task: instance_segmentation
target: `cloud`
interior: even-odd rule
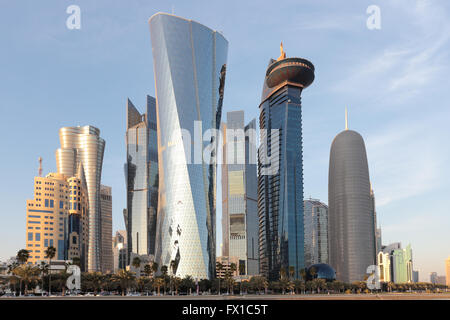
[[[416,124],[406,123],[397,123],[393,124],[382,133],[370,136],[367,140],[367,150],[372,180],[377,198],[377,206],[381,207],[392,202],[424,194],[438,188],[448,181],[446,166],[450,153],[438,144],[443,134],[437,130],[433,131],[429,128],[438,127],[442,124],[439,119],[432,118]]]
[[[389,41],[388,45],[367,57],[355,57],[355,67],[338,83],[332,87],[332,91],[341,93],[360,92],[364,95],[374,92],[378,102],[403,103],[413,98],[425,88],[441,77],[446,76],[450,67],[448,63],[448,52],[445,48],[449,45],[450,35],[450,22],[445,14],[446,10],[435,5],[431,7],[427,1],[419,1],[413,6],[408,3],[402,1],[396,2],[398,11],[403,12],[398,15],[397,29],[389,29],[392,37],[386,37],[386,41]],[[402,21],[408,19],[408,24]],[[381,32],[387,32],[383,28]]]

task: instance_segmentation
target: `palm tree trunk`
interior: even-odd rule
[[[51,293],[51,259],[49,259],[49,294],[48,294],[50,297]]]

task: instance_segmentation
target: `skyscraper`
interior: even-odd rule
[[[246,126],[244,126],[244,111],[227,112],[227,123],[223,125],[223,138],[222,191],[222,234],[223,238],[222,255],[226,257],[234,257],[238,258],[237,270],[239,275],[252,275],[259,274],[259,247],[258,243],[259,237],[258,227],[257,194],[256,141],[252,141],[251,135],[256,133],[256,120],[254,119]]]
[[[346,282],[363,281],[368,267],[375,264],[375,224],[373,202],[371,191],[367,158],[364,141],[360,134],[353,130],[349,130],[346,120],[346,129],[337,135],[334,139],[331,146],[329,166],[329,220],[330,254],[330,265],[336,269],[336,276],[338,280]]]
[[[328,264],[329,257],[328,220],[328,206],[318,200],[312,199],[304,200],[304,215],[305,259],[305,266],[308,267],[314,264],[323,263]]]
[[[103,185],[101,185],[100,190],[101,224],[101,271],[104,273],[113,273],[113,263],[112,240],[112,198],[111,187]]]
[[[85,178],[87,187],[89,206],[89,232],[88,255],[88,271],[101,271],[101,223],[100,200],[100,185],[105,142],[100,136],[100,130],[92,126],[87,126],[81,127],[64,127],[59,130],[61,148],[56,151],[57,172],[69,176],[73,176],[81,163],[83,170],[83,174]]]
[[[196,22],[165,13],[157,13],[149,19],[151,37],[157,100],[159,180],[159,199],[155,258],[159,265],[170,265],[173,260],[174,272],[177,276],[191,275],[195,278],[213,278],[215,272],[216,166],[217,134],[209,129],[218,130],[220,125],[224,90],[228,42],[220,33]]]
[[[158,156],[157,133],[156,102],[153,97],[147,95],[147,101],[146,112],[141,115],[128,98],[126,107],[127,123],[126,141],[127,151],[127,162],[125,165],[125,172],[127,187],[127,201],[126,220],[128,244],[128,260],[130,254],[133,253],[140,255],[154,255],[156,234],[156,218],[158,203]]]
[[[126,230],[117,230],[113,239],[113,244],[112,242],[113,250],[113,257],[114,273],[116,273],[121,269],[125,269],[128,263],[127,256],[127,234]]]
[[[314,67],[312,63],[304,59],[292,57],[288,59],[281,45],[281,56],[276,60],[270,59],[263,85],[262,101],[259,107],[260,113],[261,145],[259,149],[258,166],[258,210],[260,225],[260,272],[271,280],[279,279],[282,273],[293,273],[294,278],[299,278],[301,269],[305,267],[304,254],[303,205],[303,176],[301,94],[304,88],[308,87],[314,80]]]

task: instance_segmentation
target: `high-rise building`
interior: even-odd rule
[[[257,204],[257,180],[256,157],[256,145],[251,136],[256,132],[256,121],[252,120],[248,125],[244,127],[244,111],[227,112],[227,123],[223,125],[223,138],[222,189],[222,233],[223,239],[222,256],[238,257],[238,271],[240,275],[254,275],[259,274],[259,226]]]
[[[305,264],[306,268],[312,265],[321,263],[328,264],[329,257],[328,220],[328,206],[318,200],[313,199],[304,200],[304,222]]]
[[[375,261],[377,260],[377,256],[378,252],[382,250],[381,228],[378,228],[377,221],[376,208],[375,197],[374,192],[372,188],[372,185],[370,185],[370,190],[371,210],[373,215],[374,223],[374,231],[375,239],[374,243],[375,247]]]
[[[438,282],[438,276],[437,272],[431,272],[430,275],[430,283],[435,284],[439,283]]]
[[[271,280],[279,279],[282,273],[293,274],[293,278],[299,278],[301,269],[305,267],[304,254],[303,205],[303,177],[301,92],[314,81],[314,65],[305,59],[293,57],[287,58],[281,44],[281,55],[277,60],[271,59],[264,78],[262,97],[260,107],[260,130],[261,143],[258,153],[258,209],[260,225],[260,272]]]
[[[376,250],[375,235],[374,200],[370,182],[368,164],[364,141],[360,134],[352,130],[348,130],[348,125],[346,120],[346,128],[334,138],[330,149],[328,198],[329,204],[329,226],[330,248],[330,265],[336,269],[336,276],[338,280],[346,282],[363,281],[368,267],[375,264]]]
[[[380,269],[384,266],[386,268],[388,264],[387,260],[389,257],[390,271],[390,281],[397,283],[410,283],[414,282],[414,276],[412,254],[412,249],[410,243],[406,248],[402,249],[400,243],[393,243],[388,246],[383,247],[383,251],[378,253],[378,258],[377,262]],[[380,258],[381,254],[383,257],[383,264]]]
[[[126,230],[117,230],[113,239],[113,244],[112,242],[113,250],[113,257],[114,273],[117,273],[121,269],[125,269],[128,264],[127,255],[128,257],[127,242],[127,234]]]
[[[86,182],[83,173],[82,165],[80,163],[79,165],[76,176],[67,179],[68,205],[68,232],[67,236],[68,240],[67,245],[67,259],[74,261],[74,260],[78,259],[80,262],[81,271],[87,271],[88,259],[89,219],[89,206],[87,188]]]
[[[149,19],[151,37],[157,100],[159,182],[159,196],[155,259],[160,266],[167,265],[174,261],[176,275],[182,277],[189,274],[195,278],[213,278],[215,273],[215,258],[216,182],[217,137],[220,126],[225,80],[228,42],[222,34],[194,21],[163,13],[157,13]]]
[[[105,145],[105,141],[100,136],[100,130],[92,126],[87,126],[81,127],[64,127],[59,130],[61,148],[56,151],[57,172],[69,176],[73,176],[80,164],[81,164],[87,187],[89,206],[89,232],[88,255],[88,271],[101,271],[101,223],[100,200],[100,188],[102,165]]]
[[[113,264],[113,255],[111,243],[112,243],[112,198],[111,187],[103,185],[101,185],[100,190],[101,224],[101,271],[104,273],[109,273],[113,272],[114,265]]]
[[[418,283],[419,281],[419,271],[413,271],[413,281],[414,283]]]
[[[158,203],[158,155],[157,134],[156,101],[153,97],[147,95],[147,104],[145,113],[141,114],[128,98],[126,110],[127,118],[126,144],[127,148],[127,162],[125,165],[125,171],[127,187],[127,201],[126,220],[128,244],[128,256],[132,253],[140,255],[154,255],[156,235],[156,218]]]
[[[450,255],[446,260],[446,285],[450,287]]]
[[[79,259],[82,271],[85,271],[87,250],[88,230],[88,209],[87,192],[82,176],[68,177],[62,174],[56,173],[51,173],[44,177],[35,177],[34,186],[34,200],[27,200],[26,233],[27,231],[26,247],[30,254],[28,262],[34,264],[46,260],[45,250],[49,247],[54,247],[56,250],[55,260]]]
[[[380,251],[377,256],[377,264],[379,268],[379,276],[380,276],[379,280],[382,282],[390,282],[392,281],[391,268],[391,257],[390,253],[385,253],[382,251]]]
[[[217,257],[216,262],[216,277],[219,278],[225,278],[227,274],[227,273],[231,273],[233,277],[234,276],[238,276],[240,274],[239,271],[239,260],[241,260],[237,257],[219,256],[221,257]],[[231,269],[233,263],[236,268],[232,273]],[[220,262],[221,266],[222,265],[221,269],[218,268]]]

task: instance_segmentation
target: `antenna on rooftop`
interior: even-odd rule
[[[39,167],[38,172],[39,177],[42,177],[42,157],[39,157],[38,159],[39,163]]]

